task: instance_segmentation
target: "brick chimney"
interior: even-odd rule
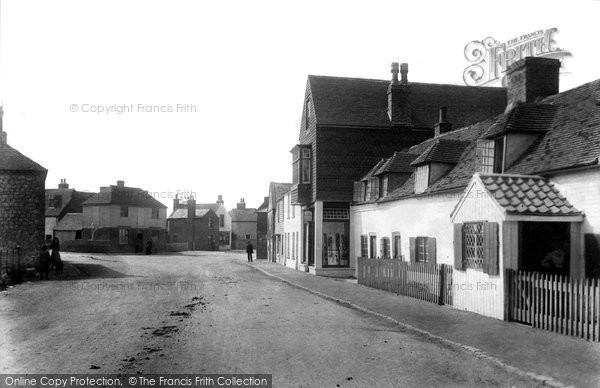
[[[59,189],[67,189],[69,188],[69,184],[66,181],[66,179],[62,178],[58,186]]]
[[[194,218],[196,213],[196,203],[195,198],[191,197],[187,199],[187,212],[188,218]]]
[[[410,88],[407,77],[408,71],[408,64],[406,63],[398,64],[397,62],[393,62],[391,66],[392,79],[388,87],[388,116],[393,125],[399,125],[408,126],[412,125],[410,99]],[[400,80],[398,78],[398,73],[402,74]]]
[[[180,202],[180,201],[177,194],[176,194],[175,198],[173,200],[173,210],[175,210],[179,208]]]
[[[239,203],[237,203],[236,208],[239,210],[245,210],[246,208],[246,204],[244,198],[241,198]]]
[[[439,122],[435,124],[434,130],[435,134],[435,137],[437,137],[452,130],[452,124],[447,121],[447,107],[440,107],[439,112]]]
[[[117,187],[121,187],[119,188],[125,187],[125,182],[122,180],[118,180],[117,183]]]
[[[516,62],[509,66],[506,72],[507,88],[507,109],[512,108],[518,102],[534,102],[538,100],[559,93],[559,69],[561,65],[558,59],[535,57],[526,57]]]
[[[223,197],[220,193],[218,196],[218,198],[216,202],[217,204],[222,205],[224,204]]]

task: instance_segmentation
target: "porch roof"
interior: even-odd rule
[[[484,188],[489,196],[505,214],[509,218],[517,220],[525,216],[531,217],[558,218],[580,219],[583,213],[576,208],[563,196],[555,185],[548,179],[538,176],[532,175],[486,174],[477,173],[473,178]],[[452,214],[456,212],[464,200],[460,200]]]

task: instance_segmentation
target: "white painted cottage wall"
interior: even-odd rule
[[[579,210],[585,212],[585,218],[582,227],[581,233],[591,233],[600,234],[600,168],[585,170],[552,176],[551,181],[555,183],[561,194],[565,196],[569,201],[573,205]]]

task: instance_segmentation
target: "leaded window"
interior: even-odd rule
[[[323,211],[323,218],[326,219],[349,219],[349,210],[345,208],[324,208]]]
[[[463,238],[462,237],[463,245],[463,260],[464,268],[481,269],[483,268],[484,256],[484,242],[483,223],[465,223],[462,230]]]

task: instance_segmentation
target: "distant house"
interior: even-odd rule
[[[270,182],[269,189],[269,198],[267,214],[267,243],[268,255],[267,259],[272,262],[277,262],[277,256],[280,249],[280,243],[281,235],[283,232],[283,223],[279,221],[279,213],[284,210],[281,204],[281,208],[277,205],[278,201],[282,199],[285,193],[289,192],[292,185],[291,183]]]
[[[92,197],[95,193],[81,192],[71,188],[65,179],[61,179],[57,189],[45,189],[46,206],[45,217],[45,236],[47,240],[54,237],[54,229],[58,222],[69,213],[82,213],[83,209],[82,204],[88,199]],[[81,227],[79,230],[81,234]]]
[[[434,135],[440,107],[447,107],[456,127],[472,124],[503,112],[506,105],[506,90],[502,88],[474,87],[413,82],[408,82],[408,64],[392,63],[392,80],[379,80],[308,75],[301,122],[298,134],[298,142],[292,149],[292,174],[291,203],[302,206],[302,223],[299,248],[301,257],[306,259],[310,274],[345,277],[354,275],[355,258],[349,256],[349,246],[353,243],[350,228],[350,205],[353,199],[353,184],[368,173],[378,161],[426,140]]]
[[[60,242],[63,243],[67,241],[78,240],[82,239],[83,221],[83,213],[67,213],[54,227],[53,232],[53,236],[59,239]]]
[[[214,203],[196,203],[196,210],[211,209],[216,214],[219,219],[218,224],[218,228],[219,234],[217,240],[218,250],[227,250],[231,249],[231,217],[224,204],[223,197],[222,195],[218,195],[218,200]],[[176,197],[173,201],[173,210],[187,208],[187,200],[180,201],[180,199]]]
[[[166,216],[166,206],[154,198],[147,191],[133,187],[126,187],[124,181],[117,181],[117,185],[100,188],[100,192],[94,195],[83,203],[83,224],[82,237],[86,240],[98,240],[109,241],[112,250],[127,252],[142,252],[150,239],[156,249],[165,249],[167,233]]]
[[[220,218],[210,206],[198,206],[193,198],[189,198],[184,204],[174,202],[174,210],[167,220],[169,239],[169,243],[187,243],[187,250],[219,250],[220,228]]]
[[[231,247],[235,250],[241,250],[245,249],[248,242],[250,242],[256,249],[257,245],[257,217],[256,208],[246,208],[246,204],[243,197],[241,198],[239,203],[237,203],[236,208],[229,211],[231,217],[232,227],[232,236]]]
[[[36,264],[39,256],[39,250],[44,241],[44,193],[47,170],[7,144],[7,135],[2,129],[2,110],[0,106],[0,250],[9,249],[20,247],[21,265],[27,266]]]
[[[453,306],[500,319],[508,319],[511,313],[508,300],[528,300],[531,290],[506,287],[507,271],[541,272],[548,276],[566,276],[577,279],[600,278],[600,79],[559,94],[559,60],[528,57],[513,64],[507,71],[508,103],[506,111],[477,123],[454,130],[447,120],[440,121],[434,137],[379,162],[355,186],[355,201],[351,209],[352,236],[351,257],[392,257],[400,260],[453,266]],[[387,189],[382,189],[387,175]],[[399,174],[392,181],[390,174]]]
[[[257,259],[266,260],[268,257],[268,217],[269,197],[264,197],[263,203],[258,207],[256,211],[257,215],[257,238],[256,257]]]

